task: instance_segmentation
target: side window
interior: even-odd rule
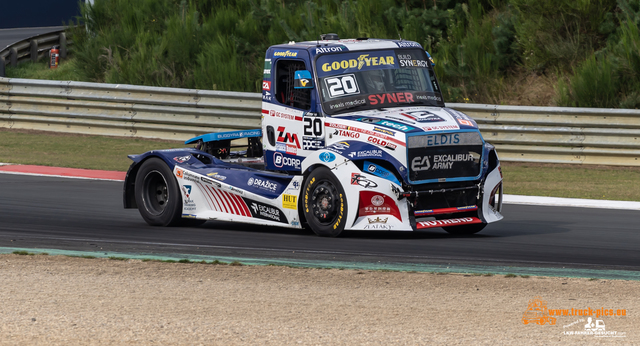
[[[303,61],[295,60],[289,60],[281,59],[276,62],[275,83],[275,98],[280,103],[287,106],[305,110],[309,110],[311,105],[311,89],[294,89],[294,73],[298,70],[305,70],[306,68]]]

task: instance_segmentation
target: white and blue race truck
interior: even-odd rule
[[[262,129],[211,133],[188,140],[185,144],[195,144],[195,148],[157,150],[129,157],[134,161],[127,174],[124,187],[124,208],[138,208],[147,224],[159,226],[196,225],[211,220],[216,220],[295,228],[308,228],[320,236],[334,237],[351,230],[412,231],[440,227],[452,234],[474,234],[489,224],[502,219],[502,172],[494,146],[485,142],[475,121],[465,114],[445,106],[429,55],[418,43],[404,40],[357,39],[341,40],[334,34],[327,34],[321,40],[274,45],[266,53],[262,90]]]

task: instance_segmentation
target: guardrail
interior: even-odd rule
[[[260,127],[261,107],[261,94],[248,93],[75,82],[50,81],[0,78],[0,127],[89,134],[184,140],[206,133]],[[502,160],[511,161],[640,166],[640,110],[509,106],[449,103],[448,106],[469,114],[477,121],[486,140],[496,145]]]
[[[60,46],[60,58],[63,59],[67,57],[67,46],[73,42],[67,42],[64,29],[55,31],[30,37],[12,44],[0,50],[0,77],[5,77],[5,67],[8,63],[15,67],[18,63],[29,60],[35,62],[40,57],[47,56],[50,49],[54,46]]]

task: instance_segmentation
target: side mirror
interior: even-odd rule
[[[311,74],[308,70],[299,70],[294,72],[294,89],[311,89],[314,87],[313,84],[313,80]]]
[[[430,62],[432,67],[436,65],[433,59],[429,53],[429,52],[425,50],[425,52]]]

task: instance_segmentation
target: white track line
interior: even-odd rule
[[[539,205],[546,206],[578,207],[587,208],[609,209],[632,210],[640,210],[640,202],[603,200],[568,198],[532,196],[512,195],[505,194],[503,202],[507,204]]]

